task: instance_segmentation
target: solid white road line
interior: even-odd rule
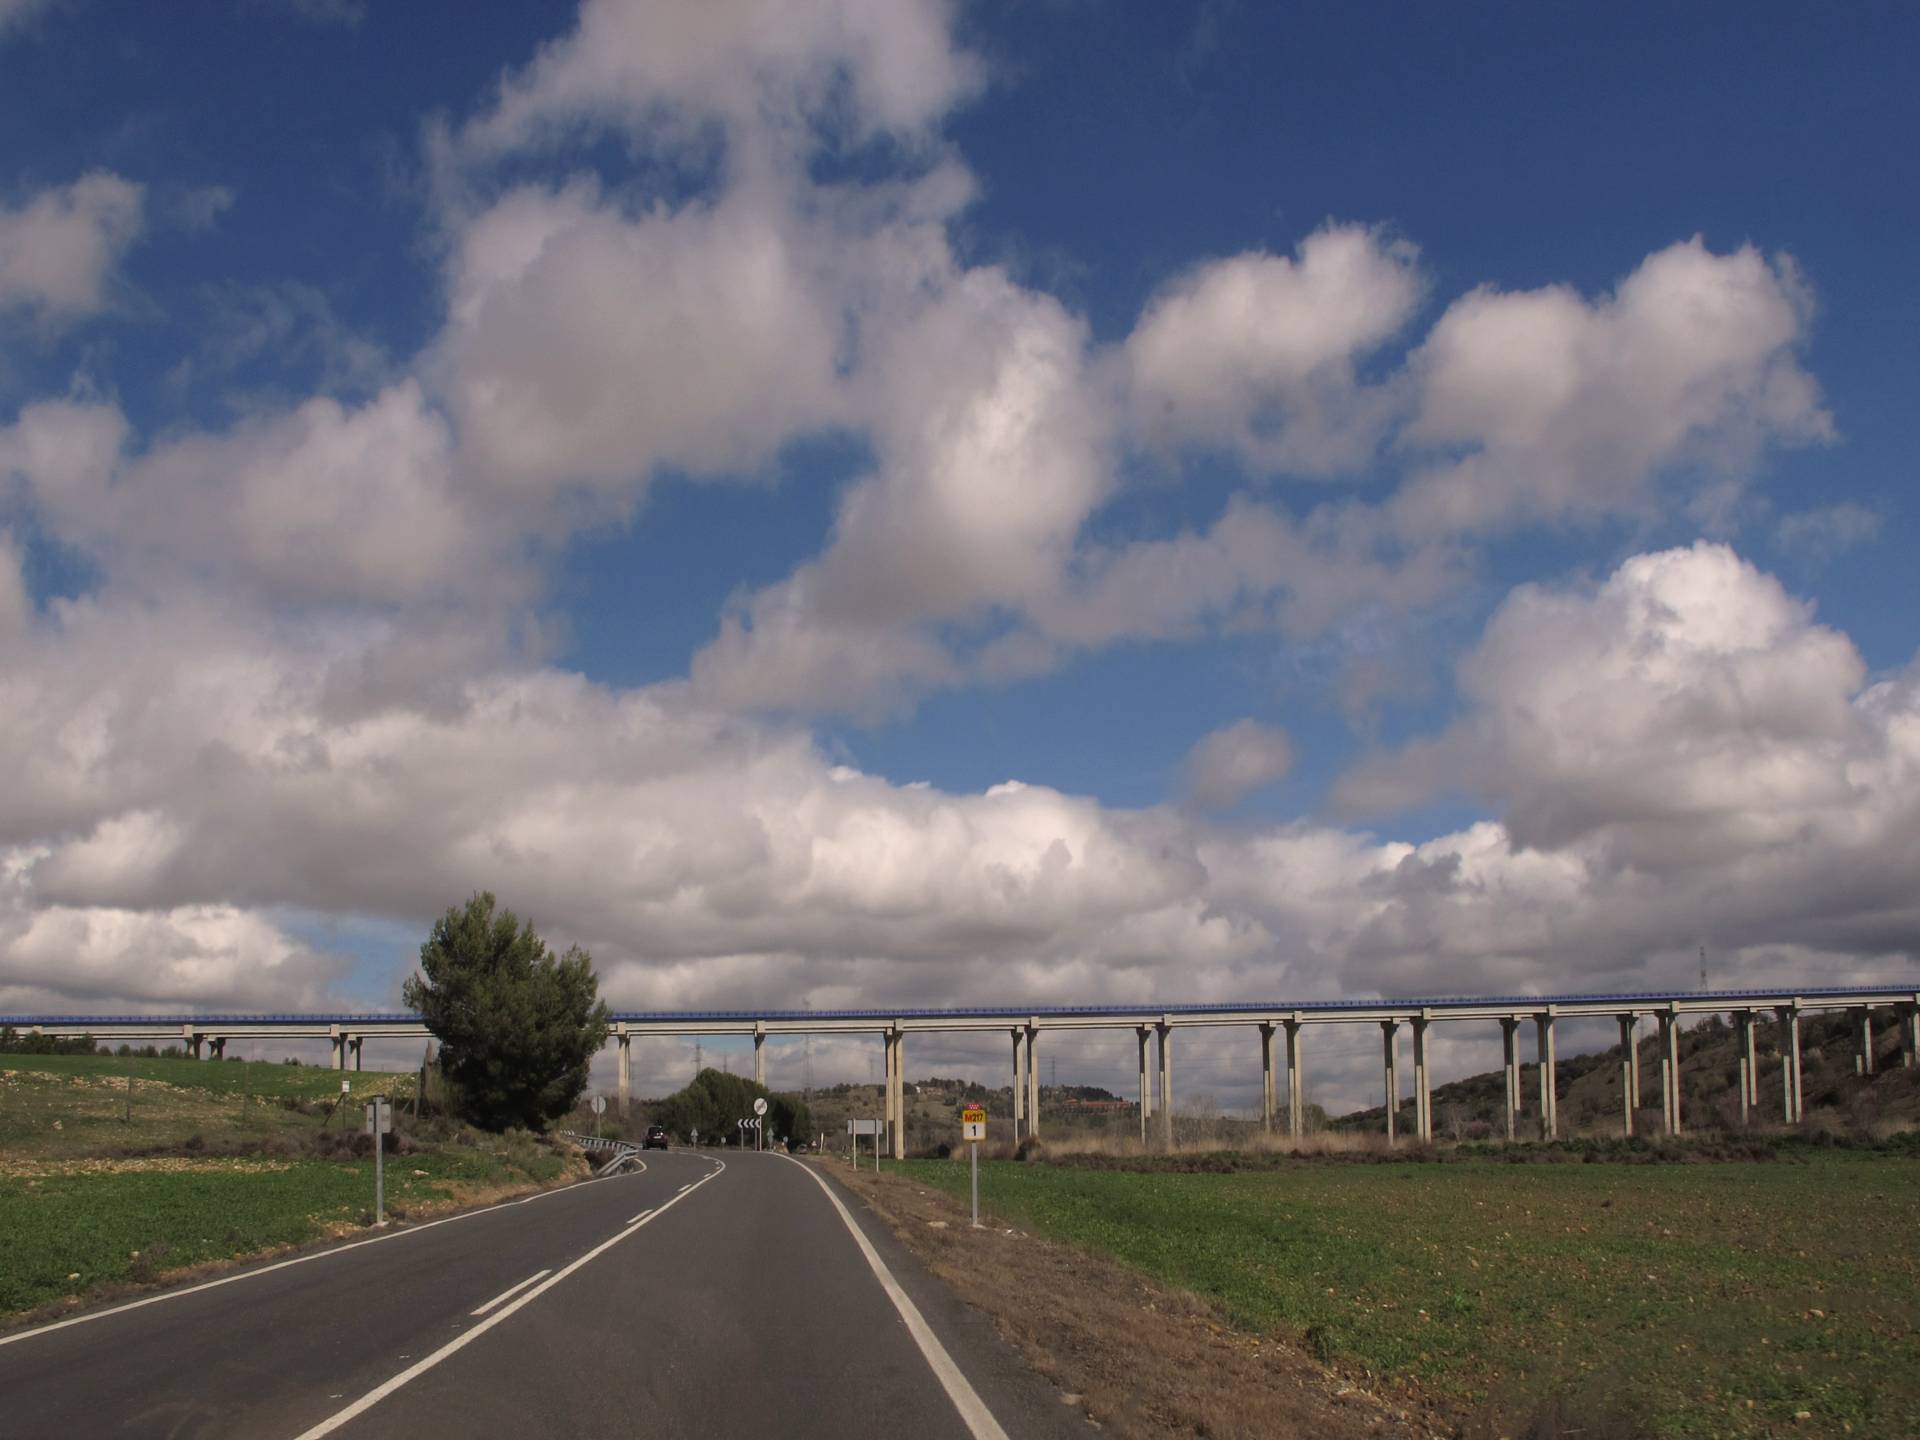
[[[840,1216],[972,1436],[977,1440],[1008,1440],[1006,1434],[897,1281],[837,1195],[820,1175],[803,1162],[784,1155],[780,1157],[800,1167],[821,1189]]]
[[[622,1177],[598,1177],[455,1215],[322,1250],[212,1280],[148,1296],[127,1303],[0,1336],[0,1347],[74,1326],[92,1322],[137,1309],[262,1276],[294,1266],[338,1256],[369,1245],[383,1243],[500,1210],[574,1192],[586,1186]]]
[[[331,1433],[455,1353],[624,1239],[628,1238],[724,1170],[724,1165],[663,1204],[643,1223],[625,1227],[541,1283],[528,1290],[480,1323],[369,1392],[351,1405],[301,1434],[295,1440],[316,1440]]]
[[[477,1317],[485,1314],[527,1286],[536,1282],[552,1272],[549,1268],[540,1271],[524,1279],[471,1312],[471,1316]]]

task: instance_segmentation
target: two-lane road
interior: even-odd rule
[[[928,1440],[1088,1434],[1087,1427],[995,1337],[988,1322],[957,1303],[876,1226],[855,1216],[807,1166],[781,1156],[652,1153],[647,1170],[356,1242],[0,1339],[0,1435],[344,1437],[573,1435],[898,1437]]]

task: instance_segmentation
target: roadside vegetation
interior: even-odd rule
[[[578,1153],[520,1130],[494,1135],[465,1125],[431,1103],[415,1114],[418,1075],[336,1071],[312,1066],[162,1056],[0,1054],[0,1269],[0,1325],[54,1305],[178,1277],[208,1264],[336,1237],[372,1223],[372,1141],[362,1133],[362,1102],[379,1093],[395,1099],[396,1133],[388,1137],[387,1202],[391,1219],[414,1219],[586,1174]]]
[[[1802,1148],[1780,1164],[1510,1164],[1488,1156],[1451,1163],[1294,1163],[1220,1172],[998,1162],[981,1166],[981,1205],[994,1221],[1068,1244],[1215,1303],[1235,1328],[1290,1340],[1337,1369],[1406,1388],[1475,1431],[1571,1435],[1756,1436],[1784,1433],[1904,1438],[1920,1432],[1920,1168],[1901,1149]],[[896,1174],[964,1197],[968,1170],[954,1161],[913,1161]]]

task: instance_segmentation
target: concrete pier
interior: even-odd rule
[[[1150,1027],[1137,1025],[1139,1085],[1139,1106],[1140,1138],[1143,1146],[1149,1142],[1149,1123],[1152,1113],[1152,1084],[1149,1066],[1149,1045]]]
[[[1621,1074],[1623,1135],[1630,1139],[1634,1132],[1634,1111],[1637,1098],[1635,1052],[1635,1029],[1636,1017],[1630,1014],[1623,1014],[1618,1019],[1621,1041]]]
[[[616,1025],[617,1051],[617,1095],[620,1113],[624,1116],[630,1114],[631,1102],[631,1035],[625,1022]]]
[[[210,1043],[211,1058],[216,1061],[224,1059],[226,1041],[225,1037],[215,1037]]]
[[[1898,1009],[1903,1068],[1913,1068],[1920,1063],[1920,1003],[1903,1005]]]
[[[1011,1030],[1013,1050],[1012,1108],[1013,1112],[1012,1138],[1016,1148],[1025,1133],[1025,1111],[1027,1084],[1025,1065],[1025,1052],[1023,1028],[1016,1027]]]
[[[1865,1076],[1874,1075],[1874,1048],[1871,1011],[1863,1006],[1855,1012],[1857,1049],[1856,1058],[1856,1073]]]
[[[1787,1124],[1798,1123],[1804,1118],[1799,1035],[1800,1012],[1798,1006],[1789,1005],[1777,1008],[1781,1031],[1780,1045],[1782,1060],[1783,1118]]]
[[[893,1143],[893,1159],[900,1160],[905,1159],[904,1068],[904,1032],[896,1027],[892,1033],[894,1114]]]
[[[1304,1107],[1302,1045],[1302,1023],[1297,1016],[1286,1023],[1288,1083],[1288,1122],[1289,1136],[1298,1142],[1304,1131]]]
[[[1642,1107],[1644,1088],[1642,1069],[1641,1048],[1637,1033],[1638,1015],[1632,1017],[1634,1026],[1631,1059],[1631,1076],[1632,1104],[1636,1110]]]
[[[1158,1041],[1160,1126],[1162,1148],[1171,1153],[1174,1142],[1174,1106],[1172,1082],[1171,1023],[1164,1020],[1155,1027]]]
[[[1752,1010],[1740,1011],[1736,1017],[1740,1033],[1741,1089],[1740,1114],[1742,1126],[1750,1124],[1759,1103],[1758,1080],[1757,1017]]]
[[[1553,1008],[1535,1016],[1539,1077],[1541,1130],[1543,1139],[1551,1141],[1557,1138],[1557,1093],[1556,1046],[1554,1028],[1555,1015]]]
[[[331,1067],[337,1071],[344,1071],[346,1067],[346,1040],[337,1025],[329,1026],[331,1050]]]
[[[1276,1026],[1271,1023],[1263,1022],[1258,1026],[1261,1043],[1262,1071],[1262,1131],[1269,1135],[1273,1134],[1276,1106],[1275,1048]]]
[[[358,1073],[362,1068],[362,1053],[364,1037],[354,1036],[349,1039],[352,1063],[351,1068]]]
[[[1423,1015],[1412,1020],[1414,1063],[1416,1138],[1422,1143],[1431,1143],[1433,1138],[1428,1050],[1428,1028],[1431,1017]]]
[[[1029,1136],[1037,1139],[1040,1129],[1040,1086],[1038,1076],[1036,1049],[1038,1030],[1037,1020],[1029,1023],[1025,1035],[1025,1065],[1028,1087],[1027,1123]]]
[[[1520,1086],[1517,1035],[1520,1017],[1501,1017],[1500,1023],[1503,1031],[1503,1057],[1505,1077],[1504,1129],[1506,1139],[1510,1142],[1516,1140],[1516,1121],[1520,1106]]]
[[[1664,1132],[1669,1136],[1679,1136],[1683,1130],[1681,1103],[1682,1090],[1679,1057],[1679,1038],[1678,1013],[1671,1009],[1657,1015],[1661,1051],[1662,1101]]]
[[[765,1087],[766,1083],[766,1075],[764,1055],[764,1048],[766,1033],[764,1022],[757,1022],[753,1040],[754,1071],[753,1076],[755,1084]]]
[[[1397,1142],[1397,1113],[1399,1094],[1397,1067],[1397,1020],[1388,1019],[1380,1022],[1383,1037],[1386,1138],[1390,1146]]]

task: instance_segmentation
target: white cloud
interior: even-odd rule
[[[575,30],[546,46],[532,63],[504,78],[493,104],[461,136],[467,147],[484,154],[545,143],[586,127],[621,126],[657,142],[694,139],[702,123],[720,123],[735,142],[777,136],[789,144],[802,144],[822,131],[857,142],[881,133],[912,139],[979,86],[979,63],[954,47],[948,6],[938,0],[899,0],[883,5],[835,0],[795,8],[764,0],[718,6],[660,6],[640,0],[586,0]]]
[[[779,584],[743,600],[723,621],[721,635],[695,659],[691,675],[697,694],[730,705],[872,710],[961,673],[963,665],[927,627],[933,621],[975,622],[1034,603],[1055,584],[1081,526],[1110,487],[1108,417],[1086,372],[1086,328],[1050,298],[1021,288],[997,270],[981,268],[943,276],[931,302],[869,337],[862,409],[876,453],[876,473],[848,487],[826,553]]]
[[[1407,439],[1413,447],[1461,453],[1433,463],[1410,481],[1392,503],[1400,525],[1411,535],[1509,529],[1534,522],[1639,513],[1651,506],[1654,477],[1671,466],[1702,465],[1738,477],[1764,443],[1808,443],[1832,435],[1815,383],[1795,358],[1807,335],[1812,303],[1790,260],[1767,261],[1752,247],[1717,256],[1698,238],[1651,254],[1606,297],[1590,302],[1566,286],[1510,294],[1483,287],[1451,304],[1409,362],[1420,399]]]
[[[164,587],[181,579],[218,583],[297,602],[393,604],[514,592],[518,577],[457,496],[448,429],[411,381],[399,383],[355,410],[328,399],[311,399],[296,410],[246,419],[224,434],[185,434],[136,457],[126,456],[127,424],[112,405],[48,401],[28,407],[13,426],[0,430],[0,471],[24,477],[32,503],[56,537],[105,563],[116,578]]]
[[[1248,795],[1286,777],[1295,761],[1293,742],[1283,730],[1246,718],[1208,734],[1194,746],[1184,765],[1184,790],[1192,802],[1208,810],[1232,807]]]
[[[803,729],[742,721],[737,708],[885,710],[928,688],[1035,673],[1086,647],[1258,629],[1295,641],[1417,615],[1471,575],[1475,533],[1653,507],[1670,473],[1694,467],[1738,480],[1760,446],[1822,438],[1830,428],[1799,355],[1810,306],[1788,263],[1685,243],[1649,257],[1609,296],[1477,291],[1451,305],[1401,372],[1391,359],[1422,298],[1413,252],[1351,225],[1319,230],[1291,257],[1249,253],[1197,267],[1154,298],[1125,344],[1101,349],[1080,315],[1000,268],[957,259],[948,231],[975,189],[936,131],[980,79],[937,5],[623,6],[592,0],[576,30],[504,80],[494,104],[445,142],[459,193],[443,212],[447,327],[419,360],[390,369],[334,332],[326,305],[278,289],[217,336],[236,358],[289,339],[354,396],[264,404],[223,430],[136,436],[116,405],[82,398],[34,403],[0,429],[0,476],[22,506],[0,562],[0,1003],[61,1006],[307,1004],[346,986],[343,967],[287,934],[286,913],[413,925],[489,885],[558,940],[591,947],[616,1003],[653,1006],[1279,998],[1683,981],[1694,943],[1714,945],[1718,979],[1858,974],[1913,951],[1920,935],[1920,678],[1867,679],[1854,648],[1768,577],[1715,546],[1634,558],[1599,586],[1512,593],[1461,672],[1461,723],[1351,776],[1345,793],[1393,805],[1462,783],[1498,815],[1416,846],[1316,823],[1230,829],[1172,807],[1120,810],[1034,782],[955,794],[843,768]],[[870,451],[816,557],[732,606],[686,683],[614,690],[545,664],[534,604],[556,541],[642,500],[658,472],[762,474],[795,437],[842,428]],[[1131,447],[1216,448],[1249,470],[1321,475],[1359,464],[1404,412],[1411,426],[1370,482],[1419,467],[1401,496],[1299,507],[1241,492],[1209,522],[1170,533],[1104,524]],[[8,302],[61,318],[103,306],[143,205],[68,190],[6,217],[67,205],[82,243]],[[1226,805],[1287,773],[1287,737],[1245,721],[1196,746],[1188,779],[1199,804]],[[569,137],[616,126],[636,159],[634,186],[532,176]],[[23,575],[29,537],[75,547],[103,577],[88,595],[36,604]],[[860,147],[862,180],[818,181],[821,147]],[[1809,539],[1861,527],[1837,506],[1782,530]]]
[[[8,530],[0,528],[0,656],[5,656],[13,644],[24,635],[32,613],[32,600],[28,593],[24,576],[21,551],[13,536]]]
[[[510,193],[466,227],[451,263],[451,316],[431,365],[459,426],[464,453],[494,484],[531,499],[579,484],[624,496],[637,495],[662,464],[709,472],[756,472],[790,437],[831,424],[845,413],[835,372],[843,322],[800,220],[782,206],[745,194],[631,216],[584,184],[556,192],[523,188]]]
[[[1846,637],[1813,622],[1810,608],[1724,546],[1706,545],[1632,558],[1593,593],[1522,586],[1506,601],[1458,672],[1468,714],[1443,736],[1362,766],[1342,783],[1349,804],[1414,801],[1442,786],[1463,785],[1506,808],[1515,842],[1552,849],[1600,835],[1619,864],[1649,865],[1797,843],[1815,826],[1851,826],[1873,808],[1872,780],[1900,748],[1866,703],[1864,664]]]
[[[1327,225],[1302,241],[1295,259],[1254,251],[1197,266],[1151,299],[1126,344],[1139,430],[1150,444],[1203,444],[1236,451],[1255,469],[1319,475],[1354,468],[1371,458],[1394,405],[1387,390],[1360,384],[1356,366],[1408,324],[1424,291],[1413,248],[1360,225]]]
[[[18,209],[0,208],[0,313],[10,308],[23,309],[49,325],[63,325],[106,309],[117,264],[143,227],[143,187],[109,172],[95,171],[66,186],[44,190]]]
[[[1781,548],[1820,562],[1832,559],[1840,553],[1871,541],[1878,536],[1882,521],[1878,513],[1858,503],[1843,502],[1782,516],[1775,529],[1775,541]]]
[[[1216,628],[1229,631],[1276,629],[1298,640],[1321,633],[1338,620],[1371,611],[1400,615],[1432,603],[1465,577],[1459,553],[1436,544],[1405,552],[1383,534],[1376,514],[1360,507],[1322,507],[1301,521],[1271,505],[1236,496],[1208,530],[1118,545],[1082,544],[1059,591],[1035,608],[1037,628],[1063,643],[1097,647],[1124,638],[1182,639]]]
[[[807,735],[689,707],[672,691],[612,691],[559,671],[458,654],[439,676],[400,666],[363,702],[392,627],[280,626],[174,596],[157,606],[113,596],[55,604],[16,641],[0,680],[1,992],[49,1008],[294,1003],[344,985],[340,966],[286,939],[275,915],[380,916],[417,926],[479,886],[493,887],[557,941],[589,946],[618,1005],[800,1004],[1208,1000],[1682,983],[1702,939],[1723,982],[1900,972],[1920,941],[1920,677],[1864,684],[1851,648],[1765,577],[1714,547],[1637,558],[1589,595],[1520,589],[1490,625],[1465,681],[1475,707],[1447,757],[1513,813],[1416,846],[1310,823],[1225,831],[1166,807],[1120,811],[1034,783],[963,793],[896,784],[834,764]],[[1253,732],[1261,776],[1280,774],[1278,735]],[[1316,1072],[1336,1093],[1345,1061]],[[389,988],[413,963],[394,955]]]

